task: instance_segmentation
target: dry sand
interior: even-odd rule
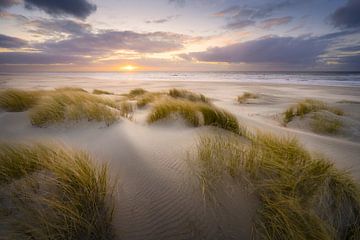
[[[124,119],[107,128],[103,124],[83,122],[70,125],[58,125],[45,128],[34,127],[30,124],[27,112],[19,113],[0,112],[0,141],[54,141],[89,151],[100,161],[108,161],[112,176],[118,177],[120,182],[117,191],[117,207],[115,217],[115,228],[121,239],[250,239],[251,221],[256,209],[256,200],[244,193],[225,197],[224,204],[215,208],[206,208],[199,187],[187,163],[187,156],[194,150],[198,135],[211,131],[211,127],[190,128],[180,120],[172,123],[166,122],[158,123],[150,126],[146,124],[145,119],[148,109],[135,112],[134,122]],[[310,150],[323,154],[340,168],[350,170],[356,179],[360,181],[360,103],[360,87],[335,87],[245,83],[183,82],[125,82],[112,85],[83,81],[71,84],[61,82],[57,83],[43,82],[39,83],[34,80],[21,88],[32,89],[68,86],[81,87],[88,90],[101,89],[118,93],[124,93],[136,87],[141,87],[151,91],[165,90],[173,87],[184,88],[201,93],[212,99],[213,103],[234,113],[242,124],[252,131],[260,130],[277,134],[295,136]],[[350,122],[353,129],[338,135],[318,135],[305,128],[290,125],[284,128],[279,120],[279,114],[292,104],[305,98],[315,98],[335,105],[345,110],[345,120]],[[260,99],[251,100],[249,104],[239,104],[235,102],[236,97],[245,91],[259,93]],[[338,104],[342,100],[352,101]],[[9,87],[20,87],[15,85]]]

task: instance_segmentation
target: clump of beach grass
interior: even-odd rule
[[[310,124],[311,128],[314,132],[332,134],[336,133],[340,130],[343,125],[342,121],[336,117],[335,116],[320,114],[322,113],[316,113],[312,116]]]
[[[86,153],[73,150],[55,145],[0,144],[0,172],[1,176],[0,189],[2,196],[0,200],[7,202],[0,204],[0,218],[2,223],[0,230],[0,238],[5,237],[15,239],[112,239],[114,235],[112,227],[113,203],[113,188],[108,180],[107,165],[96,165],[91,157]],[[4,217],[1,213],[8,212]]]
[[[84,89],[79,87],[59,87],[61,88],[56,88],[55,91],[67,91],[65,92],[71,91],[75,91],[87,93],[88,92]]]
[[[31,124],[42,127],[50,124],[63,122],[68,120],[71,121],[79,121],[86,118],[89,121],[96,120],[94,121],[104,122],[109,125],[115,122],[118,118],[118,114],[116,102],[110,99],[103,98],[80,91],[67,90],[67,91],[61,90],[63,91],[55,91],[43,96],[41,100],[30,112]]]
[[[132,97],[133,97],[145,94],[146,93],[148,92],[144,89],[142,88],[134,88],[136,89],[132,89],[129,93],[128,95]]]
[[[132,120],[133,119],[134,107],[132,104],[126,101],[122,101],[120,104],[120,114],[121,116],[126,118],[130,120]]]
[[[151,111],[147,118],[148,123],[152,123],[162,119],[168,118],[175,115],[179,115],[187,122],[193,126],[198,127],[196,126],[206,125],[218,127],[227,130],[231,131],[237,134],[241,134],[240,128],[237,120],[235,116],[229,112],[211,105],[199,102],[194,102],[187,100],[164,99],[156,104]]]
[[[173,88],[174,89],[170,89],[168,93],[170,97],[184,99],[194,102],[202,102],[207,103],[209,102],[207,98],[202,94],[195,93],[185,89],[181,89]]]
[[[269,135],[259,134],[250,137],[250,143],[237,137],[211,136],[204,136],[200,138],[195,159],[198,165],[197,172],[202,190],[206,194],[214,190],[225,177],[229,177],[238,182],[239,187],[245,186],[258,198],[260,203],[257,210],[254,222],[255,223],[255,239],[358,239],[360,235],[360,190],[358,185],[347,172],[338,169],[329,161],[321,157],[315,157],[307,151],[293,138],[280,138]]]
[[[246,103],[248,99],[256,99],[260,97],[256,94],[249,92],[244,92],[242,95],[237,97],[237,102],[243,104],[241,103]]]
[[[94,89],[92,93],[98,95],[113,95],[113,93],[103,90],[98,89]]]
[[[293,120],[294,117],[298,116],[302,118],[303,117],[307,114],[314,112],[322,111],[322,110],[331,112],[337,115],[342,116],[344,113],[341,109],[333,107],[328,106],[325,102],[319,100],[311,99],[306,99],[304,100],[299,102],[295,105],[290,107],[284,112],[284,116],[283,120],[285,124],[286,124]]]
[[[0,108],[10,112],[19,112],[27,110],[35,105],[41,96],[41,92],[39,91],[27,91],[15,89],[7,89],[9,90],[0,91]]]
[[[136,98],[137,102],[137,106],[140,108],[141,108],[147,105],[160,99],[164,94],[160,92],[146,92],[145,94],[137,96]]]

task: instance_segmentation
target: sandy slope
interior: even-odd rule
[[[83,122],[71,125],[61,125],[44,128],[32,127],[26,113],[14,113],[0,112],[0,141],[59,141],[71,146],[89,151],[100,161],[109,161],[112,176],[119,176],[120,182],[117,191],[117,207],[115,217],[115,227],[121,239],[248,239],[250,235],[251,219],[254,214],[256,203],[252,197],[242,194],[225,197],[223,206],[215,208],[214,212],[205,206],[197,184],[196,178],[192,175],[186,160],[188,154],[195,148],[197,135],[210,131],[209,127],[189,128],[180,121],[173,123],[162,123],[149,126],[144,121],[147,113],[147,109],[136,112],[134,122],[123,120],[109,127],[100,124]],[[251,131],[261,130],[283,135],[295,135],[309,149],[324,154],[341,168],[350,168],[354,176],[360,181],[360,138],[356,135],[327,136],[315,134],[303,129],[281,126],[277,117],[286,107],[300,99],[307,97],[317,98],[332,103],[342,100],[360,101],[360,88],[303,86],[287,85],[271,85],[222,83],[166,82],[128,82],[115,86],[95,86],[96,88],[123,93],[135,87],[143,87],[150,90],[163,90],[173,87],[181,87],[200,92],[213,99],[213,103],[234,113],[242,124],[246,125]],[[244,91],[250,91],[260,94],[260,99],[241,106],[235,102],[235,97]],[[340,105],[347,112],[347,117],[356,123],[360,123],[360,109],[356,103],[345,103]],[[86,81],[75,85],[90,90],[95,87],[90,85]],[[49,83],[42,83],[43,87],[54,87]],[[26,88],[34,88],[30,83]]]

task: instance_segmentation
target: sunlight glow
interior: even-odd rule
[[[139,67],[132,65],[128,64],[130,65],[124,65],[120,67],[120,71],[127,71],[129,72],[138,70]]]

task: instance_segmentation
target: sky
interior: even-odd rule
[[[55,71],[235,71],[360,71],[360,0],[131,0],[0,0],[0,72]]]

